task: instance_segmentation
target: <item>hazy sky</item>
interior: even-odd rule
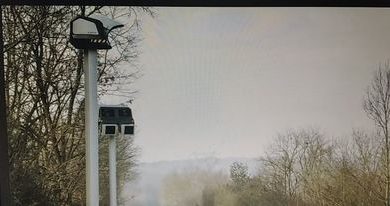
[[[144,76],[133,85],[139,92],[132,107],[137,125],[137,133],[135,143],[142,149],[140,161],[154,161],[193,158],[206,156],[227,157],[256,157],[261,156],[278,132],[282,132],[289,128],[300,128],[310,126],[318,127],[329,136],[348,136],[354,128],[368,128],[371,124],[362,110],[362,101],[365,90],[379,64],[390,58],[390,9],[336,8],[158,8],[158,18],[145,18],[142,23],[142,32],[141,55],[139,61]]]

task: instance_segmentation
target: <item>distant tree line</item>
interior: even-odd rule
[[[167,181],[163,196],[165,200],[170,200],[168,205],[197,206],[355,206],[389,206],[390,179],[389,140],[390,108],[390,65],[386,63],[377,70],[371,84],[368,88],[363,103],[363,109],[376,126],[376,130],[373,133],[355,129],[349,138],[332,138],[328,137],[315,128],[293,129],[278,134],[264,156],[260,158],[260,169],[256,175],[250,175],[245,164],[237,162],[230,166],[230,178],[223,181],[215,181],[215,176],[221,176],[208,174],[209,180],[198,188],[200,195],[191,197],[196,200],[187,199],[182,194],[187,194],[185,190],[179,190],[171,185],[179,185],[178,179],[186,179],[182,174],[179,178],[170,177]],[[199,182],[195,175],[187,176],[187,183],[192,181]],[[176,191],[176,197],[171,196]]]
[[[115,19],[126,19],[124,28],[114,32],[110,39],[114,49],[110,52],[102,50],[98,54],[98,68],[99,96],[106,95],[126,96],[130,102],[133,98],[132,91],[124,90],[121,85],[128,84],[138,77],[135,61],[138,55],[139,16],[143,13],[154,15],[153,11],[148,8],[120,7],[108,7],[34,6],[3,6],[3,17],[6,90],[10,161],[10,181],[13,205],[85,205],[85,160],[84,115],[84,76],[82,66],[83,51],[74,49],[69,43],[69,23],[76,15],[83,15],[88,16],[94,13],[99,13]],[[134,176],[136,161],[136,150],[131,139],[121,139],[118,145],[118,167],[119,190],[123,183]],[[100,145],[100,192],[102,205],[108,205],[107,190],[107,141],[101,138]],[[120,70],[118,66],[125,63],[134,67],[126,71]]]

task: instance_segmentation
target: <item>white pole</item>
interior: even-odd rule
[[[97,50],[85,50],[84,55],[84,62],[85,84],[85,115],[86,149],[86,206],[98,206],[99,204],[98,161],[98,115],[97,92]]]
[[[110,138],[109,145],[109,180],[110,200],[110,206],[117,206],[117,190],[116,171],[116,138],[115,136],[111,136]]]

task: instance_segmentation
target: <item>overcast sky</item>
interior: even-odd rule
[[[348,136],[354,128],[368,128],[372,125],[362,110],[362,100],[366,89],[378,65],[390,58],[390,9],[344,8],[158,8],[158,18],[144,18],[142,24],[141,55],[139,61],[143,75],[132,88],[140,90],[132,107],[137,126],[136,144],[141,148],[141,161],[155,161],[194,158],[207,156],[224,157],[259,157],[267,148],[276,134],[290,128],[318,127],[329,136]]]

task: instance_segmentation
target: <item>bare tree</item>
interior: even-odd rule
[[[289,129],[286,133],[278,135],[276,140],[268,154],[262,161],[269,170],[278,180],[278,185],[283,187],[285,201],[287,206],[295,198],[299,183],[299,177],[297,167],[298,165],[299,155],[302,149],[302,139],[300,133]]]
[[[365,97],[363,106],[365,111],[369,118],[373,120],[380,130],[384,140],[383,148],[385,157],[384,165],[385,171],[385,205],[390,206],[390,149],[389,140],[390,106],[390,69],[389,64],[387,61],[385,64],[380,66],[377,72],[375,73],[373,81],[368,89]]]

